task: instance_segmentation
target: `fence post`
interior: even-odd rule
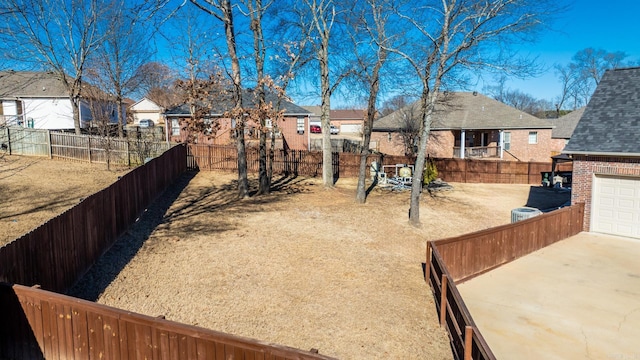
[[[7,133],[8,151],[9,155],[12,155],[12,145],[10,133],[10,129],[7,125],[6,129]]]
[[[440,325],[443,326],[446,324],[446,313],[447,299],[446,295],[447,289],[447,279],[446,274],[442,274],[441,287],[441,294],[440,315]]]
[[[92,161],[91,156],[91,137],[90,135],[87,137],[88,141],[88,153],[89,163],[93,162]]]
[[[471,360],[472,358],[472,343],[473,329],[472,327],[467,325],[465,328],[464,349],[464,360]]]
[[[432,255],[432,252],[431,245],[428,241],[427,246],[426,255],[425,274],[425,280],[429,285],[430,283],[430,267]]]
[[[48,154],[50,159],[52,159],[52,146],[51,131],[49,130],[47,130],[47,136]]]

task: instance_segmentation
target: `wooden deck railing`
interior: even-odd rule
[[[119,359],[123,360],[144,359],[267,359],[276,360],[299,359],[333,359],[318,354],[169,321],[129,312],[42,290],[16,285],[0,284],[0,355],[0,359]]]
[[[425,278],[432,290],[441,325],[446,328],[450,338],[453,354],[456,359],[496,359],[476,326],[456,285],[556,242],[577,234],[582,231],[584,204],[578,204],[522,221],[452,238],[428,242]]]

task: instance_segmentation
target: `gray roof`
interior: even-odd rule
[[[571,154],[616,155],[629,155],[640,156],[640,94],[640,67],[610,70],[605,72],[574,131],[570,140],[563,152]]]
[[[566,139],[570,139],[573,132],[583,113],[584,113],[585,107],[581,107],[559,118],[555,119],[548,119],[555,127],[552,132],[552,138]]]
[[[285,110],[285,115],[310,115],[309,111],[286,100],[281,101],[281,107]],[[232,108],[233,104],[229,95],[226,99],[217,102],[211,111],[210,114],[214,116],[219,116]],[[174,115],[189,116],[190,114],[189,104],[183,104],[170,109],[165,112],[166,115]],[[255,104],[255,97],[252,90],[245,90],[243,93],[243,107],[253,107]],[[266,102],[271,103],[275,105],[278,99],[275,94],[268,92],[266,94]]]
[[[432,130],[444,130],[517,129],[541,129],[553,127],[549,121],[535,117],[498,101],[481,94],[468,92],[454,92],[441,95],[437,104],[431,127]],[[402,126],[402,117],[406,114],[419,115],[419,101],[379,119],[374,122],[373,131],[398,131]]]
[[[46,72],[27,72],[5,71],[0,73],[0,98],[13,98],[20,97],[24,98],[35,97],[68,97],[68,93],[64,85],[57,74]]]

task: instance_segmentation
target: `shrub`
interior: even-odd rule
[[[426,163],[423,175],[423,185],[427,185],[438,177],[438,171],[435,164],[432,159],[427,159],[427,163]]]

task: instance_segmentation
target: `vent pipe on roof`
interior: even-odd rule
[[[477,96],[478,94],[478,92],[477,91],[473,91],[473,96]]]

